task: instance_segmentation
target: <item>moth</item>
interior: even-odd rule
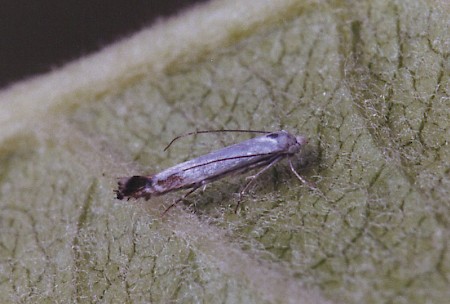
[[[180,202],[199,188],[226,176],[243,173],[260,168],[256,174],[246,177],[249,181],[241,191],[240,196],[246,191],[256,178],[280,161],[287,158],[291,170],[298,179],[304,183],[308,184],[294,168],[291,157],[300,152],[308,142],[307,137],[300,135],[296,136],[284,130],[273,132],[242,130],[223,130],[219,131],[200,131],[189,133],[184,135],[215,132],[243,132],[264,133],[264,135],[256,137],[228,146],[168,168],[154,175],[144,176],[135,176],[120,178],[118,182],[118,188],[114,191],[118,200],[143,198],[147,200],[155,196],[159,196],[176,190],[191,189],[168,207],[163,214]],[[172,141],[165,150],[180,136]],[[237,211],[240,199],[235,209]]]

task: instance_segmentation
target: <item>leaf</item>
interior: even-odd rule
[[[449,154],[449,30],[448,7],[437,2],[412,1],[314,2],[282,1],[251,3],[214,2],[142,32],[99,53],[70,64],[54,73],[17,85],[1,93],[0,102],[9,105],[0,109],[0,150],[1,258],[0,302],[232,302],[341,302],[352,303],[369,302],[445,303],[449,297]],[[181,194],[177,193],[142,201],[120,202],[113,197],[117,177],[153,173],[210,150],[245,138],[245,136],[196,136],[180,140],[166,153],[161,150],[173,137],[189,130],[225,128],[284,130],[309,136],[310,143],[296,163],[305,177],[319,185],[316,192],[301,184],[283,163],[266,173],[244,199],[237,215],[233,211],[245,176],[230,178],[212,184],[191,198],[192,206],[179,206],[162,218],[159,213]]]

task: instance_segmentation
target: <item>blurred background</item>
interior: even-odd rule
[[[62,65],[67,62],[96,51],[113,42],[152,24],[158,20],[181,12],[198,3],[205,2],[209,0],[94,0],[87,1],[73,0],[2,0],[0,7],[0,89],[24,79],[47,72]]]

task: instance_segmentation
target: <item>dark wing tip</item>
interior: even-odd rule
[[[131,198],[139,198],[144,196],[146,197],[150,195],[144,192],[145,189],[151,186],[152,182],[151,178],[144,176],[131,176],[133,177],[120,178],[118,182],[118,189],[114,191],[117,199],[122,200],[126,197],[128,201]]]
[[[116,198],[120,200],[124,199],[125,196],[124,195],[120,190],[114,190],[115,195],[116,193]]]

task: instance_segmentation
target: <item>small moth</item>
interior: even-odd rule
[[[271,167],[283,159],[288,158],[290,169],[303,183],[308,184],[295,170],[290,157],[301,151],[308,141],[303,135],[295,136],[284,130],[275,132],[255,131],[245,131],[243,132],[265,133],[264,135],[237,143],[187,161],[174,166],[154,175],[146,176],[136,176],[120,178],[118,182],[118,189],[114,191],[118,199],[143,198],[147,200],[154,196],[159,196],[172,191],[183,189],[191,189],[166,209],[163,214],[196,190],[201,187],[231,174],[240,174],[258,168],[263,168],[254,175],[247,177],[250,181],[240,193],[240,197],[256,178]],[[198,131],[186,134],[187,135],[223,131]],[[222,130],[226,132],[239,132],[243,130]],[[166,149],[176,140],[179,136],[172,141]],[[236,212],[239,205],[239,201],[235,210]]]

